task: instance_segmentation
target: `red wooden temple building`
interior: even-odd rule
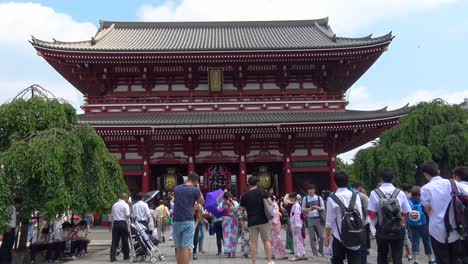
[[[336,189],[332,176],[336,169],[336,156],[376,138],[383,131],[397,124],[400,117],[407,113],[406,107],[391,111],[384,109],[369,111],[347,110],[346,92],[387,49],[393,37],[389,34],[379,37],[347,38],[335,36],[326,19],[301,21],[223,22],[122,22],[102,21],[96,35],[89,40],[74,42],[44,41],[33,38],[31,42],[38,54],[84,95],[83,114],[79,116],[80,123],[92,125],[105,141],[110,151],[118,157],[129,187],[133,192],[160,189],[170,192],[176,183],[181,181],[183,176],[192,171],[199,173],[207,190],[226,185],[236,194],[242,193],[246,188],[249,175],[259,175],[262,188],[281,193],[304,190],[307,183],[315,183],[321,189]]]

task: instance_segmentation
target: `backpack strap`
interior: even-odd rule
[[[379,197],[379,198],[383,199],[381,198],[387,198],[385,194],[384,194],[380,188],[378,188],[374,189],[374,190]]]
[[[396,199],[397,199],[398,196],[400,192],[400,189],[396,188],[395,189],[392,194],[391,198]]]
[[[342,212],[346,211],[347,208],[346,207],[343,203],[336,195],[337,194],[334,194],[330,195],[330,196],[335,203],[339,206],[342,211]]]
[[[450,179],[449,181],[451,185],[451,198],[450,202],[447,207],[444,217],[444,223],[446,231],[446,244],[448,244],[448,240],[450,235],[450,233],[454,231],[454,229],[450,222],[450,209],[453,202],[455,196],[459,195],[459,191],[457,186],[454,180]]]
[[[357,192],[352,192],[352,196],[348,207],[347,210],[349,211],[353,210],[353,209],[355,206],[357,198]]]

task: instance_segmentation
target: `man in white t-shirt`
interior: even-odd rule
[[[128,200],[128,195],[124,193],[120,195],[119,201],[114,204],[112,208],[112,212],[111,216],[112,220],[112,240],[110,254],[110,261],[115,263],[117,248],[120,242],[121,242],[124,260],[129,260],[129,238],[128,223],[130,216],[130,208],[127,202]]]
[[[12,263],[12,252],[14,244],[15,238],[15,233],[17,221],[17,211],[22,205],[22,198],[15,198],[14,203],[5,209],[5,213],[9,218],[8,225],[5,229],[3,235],[3,239],[2,243],[0,247],[0,263]]]
[[[385,264],[388,262],[387,258],[389,247],[391,250],[392,260],[394,264],[401,264],[402,262],[404,242],[404,225],[406,222],[406,215],[411,209],[405,194],[403,191],[399,191],[392,183],[394,175],[395,174],[392,168],[385,167],[379,170],[379,176],[382,182],[382,184],[376,189],[371,192],[369,199],[368,210],[369,214],[378,214],[381,209],[381,198],[383,194],[388,200],[395,196],[398,201],[400,210],[401,224],[401,233],[395,233],[395,237],[388,237],[382,232],[383,228],[381,227],[382,223],[378,222],[376,226],[377,232],[376,231],[377,253],[377,264]],[[384,218],[381,215],[379,219]]]
[[[327,201],[327,208],[325,230],[326,235],[325,238],[325,246],[328,248],[331,242],[333,255],[331,262],[334,263],[342,263],[346,257],[348,264],[360,264],[360,246],[352,247],[345,247],[341,241],[341,229],[342,209],[330,196]],[[338,188],[334,194],[343,204],[343,206],[349,207],[353,194],[354,193],[347,189],[349,178],[345,172],[339,172],[333,177]],[[363,216],[361,202],[359,197],[355,194],[356,198],[354,206],[354,209],[358,211],[361,217]],[[333,235],[333,241],[330,240]]]
[[[451,193],[452,189],[450,181],[441,177],[438,165],[433,161],[429,161],[422,164],[420,168],[425,177],[429,182],[421,188],[421,199],[425,208],[425,209],[429,216],[429,233],[431,237],[431,244],[438,264],[461,264],[463,253],[460,236],[456,230],[447,233],[444,219],[448,208],[451,203],[452,199]],[[449,209],[449,220],[451,226],[456,226],[455,222],[453,209]],[[466,195],[468,195],[466,191],[459,187],[459,191]]]

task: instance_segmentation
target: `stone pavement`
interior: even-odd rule
[[[87,256],[72,262],[77,264],[96,263],[109,263],[109,252],[111,235],[108,229],[97,228],[92,230],[89,236],[93,241],[90,247],[90,254]],[[210,236],[206,232],[205,239],[205,250],[209,253],[202,255],[198,255],[198,260],[192,261],[190,263],[209,264],[227,264],[242,263],[246,264],[250,263],[250,259],[246,259],[241,256],[233,259],[229,259],[224,257],[217,257],[216,254],[217,253],[215,236]],[[162,243],[160,246],[161,251],[166,255],[166,261],[164,262],[169,264],[176,263],[174,249],[172,246],[172,241],[166,241],[166,243]],[[320,257],[315,259],[309,259],[306,261],[300,261],[297,263],[315,263],[320,264],[331,263],[328,259]],[[376,264],[376,249],[375,244],[373,244],[368,261],[369,264]],[[259,244],[259,255],[257,261],[259,264],[267,262],[264,260],[263,246]],[[310,245],[307,237],[306,244],[306,255],[309,256],[311,255]],[[123,261],[121,255],[116,263],[128,263],[127,261]],[[286,260],[279,260],[274,263],[292,263]],[[427,261],[424,257],[420,263],[427,263]],[[409,263],[405,259],[403,263]],[[150,263],[148,259],[145,263]]]

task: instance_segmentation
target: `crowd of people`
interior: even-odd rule
[[[88,246],[91,241],[88,237],[89,226],[86,220],[76,221],[70,217],[68,218],[61,214],[57,215],[54,221],[49,221],[45,219],[40,220],[38,214],[34,213],[32,222],[28,231],[27,241],[30,249],[30,263],[35,263],[38,253],[44,253],[45,261],[57,263],[62,259],[69,260],[76,260],[88,254]],[[14,204],[7,209],[7,214],[10,217],[9,224],[4,233],[2,239],[2,244],[0,248],[0,264],[12,264],[12,251],[15,240],[15,233],[17,222],[17,210],[22,206],[22,198],[16,198]]]
[[[296,193],[290,193],[281,198],[269,194],[257,187],[258,179],[254,175],[248,179],[249,190],[242,194],[240,202],[226,190],[217,197],[218,209],[222,214],[218,217],[203,210],[203,195],[199,188],[198,175],[191,173],[186,184],[177,188],[174,194],[174,215],[179,215],[181,211],[185,215],[174,218],[174,237],[178,263],[189,263],[190,250],[193,246],[194,237],[198,237],[200,221],[204,216],[208,216],[211,233],[216,235],[218,255],[230,258],[236,257],[238,243],[242,255],[256,264],[258,241],[259,236],[263,244],[267,263],[284,259],[296,261],[319,258],[330,258],[331,263],[342,263],[346,260],[350,264],[367,263],[372,237],[376,240],[377,264],[394,263],[403,263],[404,253],[409,263],[421,263],[420,252],[421,241],[429,264],[437,263],[450,264],[468,263],[466,229],[462,229],[466,222],[465,216],[468,197],[468,167],[460,166],[454,170],[454,179],[446,179],[440,176],[440,171],[436,162],[430,161],[419,166],[427,182],[424,186],[402,184],[397,188],[393,183],[395,173],[389,166],[379,170],[380,183],[368,194],[360,181],[350,184],[348,175],[344,172],[335,173],[334,180],[338,189],[334,192],[324,192],[320,195],[316,194],[316,187],[312,184],[307,187],[307,194],[303,197]],[[312,254],[307,257],[305,251],[305,240],[308,234]],[[286,244],[281,241],[281,233],[284,228],[286,235]],[[193,259],[197,259],[196,246],[193,250]],[[271,218],[266,209],[267,205],[272,210]]]
[[[117,250],[120,245],[124,260],[129,260],[129,230],[128,225],[130,218],[144,226],[149,234],[154,235],[164,244],[167,235],[175,248],[177,263],[185,264],[197,259],[199,254],[205,254],[203,247],[206,232],[216,237],[217,255],[235,259],[239,246],[242,257],[250,258],[252,263],[256,263],[259,237],[263,243],[267,264],[277,260],[297,261],[320,258],[329,258],[331,263],[366,264],[373,237],[376,241],[377,264],[386,264],[390,260],[396,264],[403,262],[404,252],[409,263],[421,263],[421,243],[429,264],[468,264],[468,245],[466,221],[468,194],[468,167],[460,166],[454,169],[454,179],[447,179],[440,176],[440,171],[436,162],[430,161],[418,166],[428,182],[423,186],[403,184],[398,187],[393,184],[395,171],[387,167],[379,170],[380,183],[368,194],[361,182],[350,183],[348,175],[344,172],[335,173],[334,178],[337,188],[335,192],[324,191],[319,195],[314,184],[307,185],[307,192],[303,197],[295,192],[278,197],[257,187],[259,179],[252,175],[248,180],[249,188],[238,201],[227,189],[216,198],[216,211],[204,209],[205,196],[200,189],[199,176],[195,173],[189,173],[186,183],[175,187],[173,199],[166,202],[162,201],[155,205],[148,205],[143,199],[143,194],[137,194],[131,203],[126,194],[122,194],[118,202],[113,205],[111,217],[112,243],[110,254],[111,262],[116,261]],[[32,233],[30,244],[31,263],[35,261],[37,253],[43,251],[47,260],[56,262],[64,256],[74,259],[86,254],[89,241],[86,232],[89,227],[87,221],[76,223],[57,219],[51,224],[43,223],[40,232]],[[10,227],[4,232],[0,255],[6,264],[11,253],[11,230],[15,228],[14,212],[22,205],[18,198],[11,207]],[[307,235],[311,250],[311,256],[305,253]],[[286,237],[285,243],[280,237],[284,229]]]

